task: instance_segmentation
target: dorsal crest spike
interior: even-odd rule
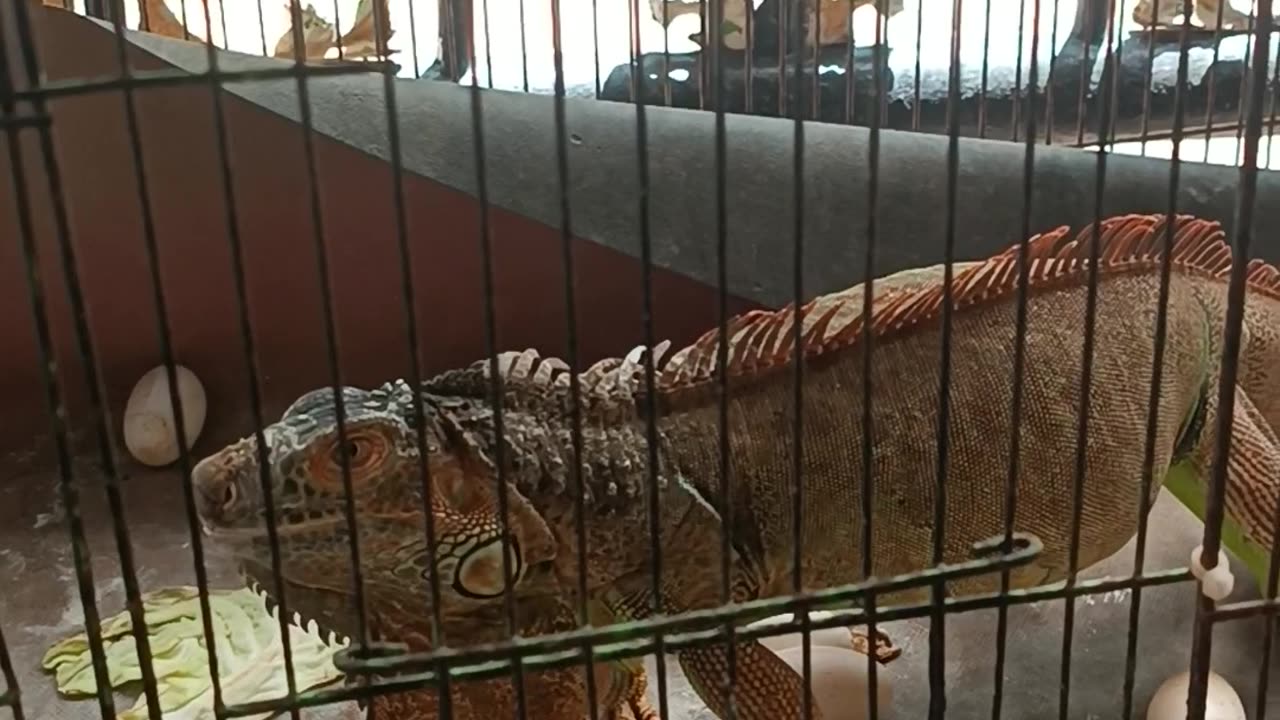
[[[1188,215],[1169,217],[1164,214],[1129,214],[1107,218],[1072,233],[1068,225],[1032,236],[1025,244],[1029,291],[1086,281],[1096,235],[1099,276],[1159,268],[1167,247],[1171,248],[1169,261],[1180,270],[1205,277],[1224,278],[1229,274],[1233,255],[1220,223]],[[946,296],[942,280],[926,286],[881,297],[876,301],[869,319],[862,316],[862,293],[845,291],[825,295],[800,306],[802,355],[809,359],[851,345],[867,334],[884,336],[907,331],[939,316]],[[775,311],[753,311],[730,322],[727,372],[731,379],[761,375],[793,361],[794,306]],[[953,275],[951,299],[955,310],[973,307],[1014,295],[1018,285],[1018,263],[1024,247],[1020,243]],[[659,376],[658,389],[670,400],[715,380],[719,335],[714,329],[675,354]],[[1248,277],[1250,287],[1280,300],[1280,270],[1259,260],[1250,263]]]

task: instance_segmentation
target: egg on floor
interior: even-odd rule
[[[177,460],[180,454],[166,366],[159,366],[149,371],[138,380],[128,399],[123,416],[123,438],[128,451],[138,462],[155,467],[167,465]],[[202,385],[193,372],[182,366],[175,366],[178,394],[181,403],[187,448],[191,448],[202,429],[206,415],[206,396]]]
[[[1168,678],[1154,693],[1146,715],[1148,720],[1184,720],[1187,716],[1187,703],[1190,677],[1189,672],[1184,671]],[[1210,671],[1208,675],[1205,720],[1246,720],[1247,716],[1242,702],[1237,693],[1226,680],[1216,673]]]

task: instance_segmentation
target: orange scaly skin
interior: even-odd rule
[[[426,597],[423,568],[431,566],[442,579],[441,609],[471,643],[502,636],[502,589],[510,585],[536,634],[554,606],[577,607],[579,558],[585,555],[587,602],[603,620],[645,618],[656,600],[667,613],[717,606],[721,597],[719,538],[732,527],[729,586],[736,601],[790,593],[796,556],[803,590],[862,581],[863,552],[880,578],[932,566],[943,288],[936,268],[883,284],[868,318],[859,288],[817,298],[801,308],[803,395],[802,518],[792,518],[794,309],[749,313],[730,321],[728,344],[730,497],[720,498],[716,331],[675,353],[655,347],[656,395],[646,398],[643,353],[600,362],[580,374],[582,473],[578,484],[569,368],[531,352],[501,354],[502,443],[495,426],[488,361],[439,375],[418,390],[426,406],[428,461],[436,483],[431,512],[443,542],[429,562],[422,541],[421,489],[408,424],[412,391],[401,382],[368,392],[346,387],[350,434],[361,441],[356,499],[362,537],[381,538],[386,550],[366,559],[365,578],[387,577],[397,596]],[[1165,217],[1112,217],[1099,227],[1098,290],[1078,569],[1113,555],[1133,536],[1144,498],[1140,498]],[[1011,578],[1017,588],[1057,582],[1068,576],[1081,384],[1090,228],[1073,238],[1062,228],[1031,239],[1016,531],[1038,537],[1044,550]],[[984,261],[967,264],[953,276],[952,369],[944,563],[971,560],[973,543],[1003,534],[1003,491],[1008,472],[1018,247]],[[1154,455],[1153,495],[1170,466],[1205,468],[1212,452],[1230,250],[1216,224],[1183,216],[1176,220]],[[1226,511],[1251,543],[1269,548],[1280,480],[1280,382],[1280,273],[1264,263],[1251,264],[1229,463]],[[333,407],[327,390],[269,429],[274,483],[285,498],[333,498]],[[753,640],[738,645],[735,707],[743,720],[792,720],[802,716],[801,676]],[[326,520],[323,570],[306,561],[307,539],[320,522],[303,512],[287,522],[285,574],[295,583],[346,589],[351,581],[338,519]],[[223,494],[257,481],[230,449],[203,461],[196,474],[223,534],[260,522],[260,503]],[[862,343],[873,336],[873,547],[862,548]],[[679,652],[680,663],[701,696],[721,718],[726,647],[712,646]],[[656,476],[663,573],[654,599],[650,549],[650,475]],[[953,597],[995,591],[997,573],[949,582]],[[494,520],[500,466],[507,481],[511,529],[505,537]],[[658,464],[649,468],[649,407],[653,405]],[[586,546],[578,547],[575,519],[579,504],[586,510]],[[503,538],[510,542],[512,577],[500,571]],[[916,591],[880,599],[895,603],[928,599]]]

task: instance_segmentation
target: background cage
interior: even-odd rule
[[[1149,57],[1128,47],[1114,96],[1078,82],[1104,55],[1108,28],[1095,4],[1080,3],[1048,87],[1002,106],[999,97],[946,113],[948,96],[894,101],[877,117],[873,76],[854,75],[855,101],[846,103],[846,85],[821,79],[821,108],[850,109],[855,128],[828,114],[803,128],[801,160],[795,159],[796,127],[789,119],[725,116],[725,167],[718,169],[716,114],[573,99],[564,102],[563,154],[557,146],[556,97],[472,91],[451,82],[390,82],[378,64],[315,63],[300,74],[289,61],[234,54],[131,30],[28,1],[5,12],[7,166],[0,208],[10,241],[0,246],[3,387],[11,409],[0,414],[3,463],[5,592],[0,604],[7,705],[27,717],[98,710],[92,703],[64,706],[35,668],[35,658],[57,633],[74,630],[82,600],[118,609],[129,584],[190,582],[188,538],[179,473],[143,470],[115,449],[116,468],[101,469],[100,424],[113,427],[132,381],[158,358],[155,279],[161,279],[172,352],[202,376],[212,407],[196,456],[251,428],[230,231],[240,239],[264,415],[274,417],[301,392],[329,382],[323,296],[329,291],[344,382],[368,386],[403,375],[408,357],[398,238],[408,238],[424,375],[485,356],[489,299],[500,349],[533,347],[562,356],[570,334],[563,313],[562,227],[572,238],[579,361],[613,355],[641,341],[647,304],[654,336],[684,343],[718,322],[721,285],[728,313],[786,304],[796,292],[791,271],[799,225],[805,297],[860,281],[873,236],[876,275],[943,260],[943,238],[953,231],[957,259],[980,258],[1032,231],[1124,212],[1164,212],[1172,194],[1179,210],[1221,220],[1235,237],[1238,205],[1257,228],[1280,227],[1280,184],[1274,176],[1196,163],[1178,164],[1175,187],[1168,162],[1107,154],[1102,192],[1097,154],[1041,145],[1051,116],[1054,145],[1117,141],[1121,133],[1190,135],[1208,118],[1219,131],[1246,136],[1248,78],[1264,77],[1252,138],[1272,132],[1275,76],[1236,64],[1186,85],[1179,122],[1175,99],[1131,90]],[[1154,684],[1188,663],[1195,592],[1181,566],[1203,530],[1167,498],[1157,507],[1150,541],[1134,699],[1122,702],[1130,580],[1077,588],[1075,655],[1060,663],[1061,635],[1036,649],[1037,620],[1062,632],[1060,600],[1011,611],[1008,664],[1002,703],[1006,717],[1057,703],[1063,663],[1070,670],[1072,718],[1132,705],[1137,717]],[[1266,600],[1235,605],[1213,626],[1216,670],[1231,679],[1250,709],[1280,703],[1273,669],[1258,667],[1277,605]],[[962,663],[949,680],[948,716],[971,717],[991,713],[991,669]],[[948,647],[990,647],[990,611],[948,617]],[[601,100],[627,100],[636,89],[625,66],[601,83]],[[65,400],[70,440],[64,448],[45,408],[51,387]],[[724,184],[727,266],[720,282],[714,194]],[[1081,577],[1128,574],[1133,547]],[[1103,653],[1117,666],[1080,656],[1095,634],[1116,629]],[[446,80],[463,79],[464,67],[456,54],[428,73]],[[1275,239],[1259,231],[1250,255],[1278,262]],[[136,573],[120,572],[119,528],[128,530]],[[926,677],[927,652],[896,664],[903,676]],[[88,535],[76,559],[64,525],[81,520]],[[316,271],[316,236],[322,237],[331,273],[328,289]],[[25,276],[32,248],[39,254],[37,310]],[[82,568],[92,569],[97,590],[71,595]],[[686,86],[671,103],[711,108]],[[923,715],[929,698],[923,695],[894,714]],[[1189,33],[1187,42],[1221,49],[1222,38]],[[1025,172],[1029,118],[1036,146],[1029,176]],[[645,100],[664,102],[663,88],[640,84]],[[477,137],[482,137],[487,173],[477,176]],[[874,68],[872,48],[859,47],[853,59]],[[560,155],[567,157],[566,190],[557,181]],[[814,99],[792,96],[788,116]],[[945,163],[953,146],[959,159],[952,177]],[[113,521],[117,491],[125,521]],[[948,140],[985,134],[1001,141]],[[58,362],[45,379],[46,353]],[[121,51],[130,73],[119,77]]]

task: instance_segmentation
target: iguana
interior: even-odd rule
[[[646,617],[654,599],[648,536],[648,422],[657,433],[661,610],[672,613],[720,604],[719,535],[726,524],[732,528],[731,597],[736,601],[790,594],[796,556],[803,590],[862,581],[862,343],[873,337],[873,575],[886,578],[931,566],[943,294],[939,270],[924,270],[880,294],[866,318],[860,290],[823,295],[802,306],[803,426],[801,548],[794,547],[792,524],[794,309],[749,312],[730,321],[727,372],[732,495],[727,504],[719,493],[717,330],[672,354],[665,343],[654,348],[655,397],[647,397],[642,355],[602,361],[580,374],[587,582],[591,605],[608,620]],[[501,536],[494,523],[498,456],[503,459],[511,512],[511,585],[532,617],[553,596],[573,607],[577,578],[570,383],[565,364],[527,351],[499,356],[505,432],[500,446],[489,401],[489,362],[441,374],[420,387],[436,493],[433,515],[485,521],[466,543],[444,542],[434,564],[451,591],[442,602],[475,628],[487,612],[495,628],[466,638],[482,642],[501,632]],[[1164,215],[1128,215],[1100,224],[1096,328],[1079,558],[1081,570],[1115,553],[1134,535],[1138,510],[1165,222]],[[1092,227],[1072,237],[1066,227],[1031,238],[1020,470],[1015,530],[1040,538],[1042,553],[1011,575],[1015,588],[1054,583],[1067,575]],[[951,408],[943,562],[971,560],[974,543],[1003,533],[1002,502],[1008,465],[1019,247],[964,266],[953,277]],[[1155,452],[1156,492],[1165,476],[1182,478],[1184,503],[1198,493],[1212,452],[1222,331],[1231,253],[1218,223],[1180,215],[1176,220]],[[1280,271],[1258,260],[1248,267],[1249,288],[1228,467],[1226,543],[1263,577],[1280,485],[1280,332]],[[285,558],[287,577],[322,577],[331,598],[350,592],[349,560],[326,544],[342,536],[331,390],[305,395],[306,407],[268,429],[275,488],[294,510],[283,515],[286,544],[302,547],[312,535],[324,535],[323,570],[312,569],[298,553]],[[412,387],[399,381],[370,392],[344,387],[355,497],[364,538],[420,507],[415,436],[410,426]],[[263,563],[256,461],[248,440],[203,460],[194,473],[217,533],[248,533],[260,540],[242,559]],[[802,716],[801,676],[754,640],[737,645],[736,716],[761,720]],[[707,646],[678,652],[680,663],[703,700],[722,718],[726,646]],[[402,554],[366,559],[365,579],[397,576],[420,586],[425,544],[413,539]],[[997,573],[947,583],[952,597],[995,590]],[[926,588],[882,600],[914,603],[928,598]],[[418,516],[405,537],[422,530]]]
[[[279,421],[263,429],[272,462],[280,550],[290,612],[348,639],[357,633],[348,539],[345,531],[340,460],[335,456],[335,412],[328,388],[304,394],[288,407]],[[378,498],[378,503],[357,503],[365,559],[362,564],[377,636],[429,649],[430,611],[426,567],[426,525],[414,480],[420,472],[415,446],[397,448],[396,465],[380,468],[383,485],[405,494]],[[432,504],[435,534],[442,547],[457,546],[453,554],[442,557],[439,565],[445,637],[453,642],[501,640],[504,619],[491,602],[503,591],[500,551],[491,537],[467,546],[467,541],[501,526],[496,495],[459,511],[446,505],[438,488]],[[230,552],[239,559],[243,581],[274,604],[276,600],[254,437],[249,436],[200,462],[193,471],[202,520],[215,541],[214,551]],[[641,662],[625,661],[594,666],[604,718],[623,716],[624,707],[637,720],[656,720],[657,714],[644,697],[648,682]],[[572,717],[588,700],[584,678],[570,670],[526,675],[528,717]],[[349,424],[396,423],[412,444],[412,402],[403,383],[392,383],[369,393],[346,387],[345,421]],[[513,715],[517,709],[512,686],[505,680],[454,686],[451,694],[454,718]],[[522,634],[535,635],[573,628],[571,608],[561,598],[523,604]],[[426,720],[438,717],[438,699],[432,690],[377,698],[377,711],[399,720]],[[517,564],[539,565],[555,554],[540,522],[514,522]],[[874,282],[875,298],[932,283],[937,268],[907,269]],[[353,464],[356,481],[362,479],[359,449],[367,444],[361,434],[348,437],[358,454]],[[520,580],[522,593],[530,593],[537,583],[526,574]],[[527,514],[527,506],[517,500],[517,512]]]

